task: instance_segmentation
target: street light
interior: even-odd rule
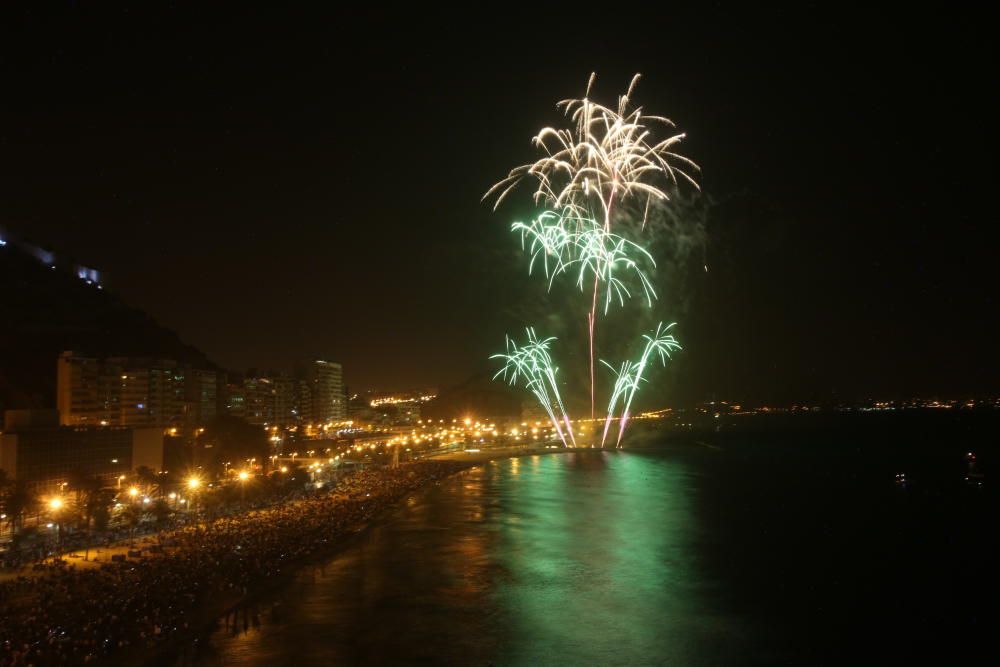
[[[133,486],[133,487],[129,488],[128,492],[130,496],[134,499],[138,494],[139,493],[139,489],[138,488]]]
[[[59,511],[63,506],[62,498],[56,497],[49,500],[49,506],[56,524],[57,538],[57,555],[61,555],[61,523],[59,522],[58,515]]]
[[[201,484],[201,480],[197,476],[193,476],[188,478],[187,485],[191,493],[192,501],[189,505],[192,509],[196,511],[195,504],[196,493]]]
[[[241,509],[244,505],[245,499],[245,494],[246,482],[250,476],[246,470],[242,470],[237,474],[240,482],[241,496]]]

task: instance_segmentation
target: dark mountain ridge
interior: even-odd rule
[[[181,340],[177,333],[159,324],[147,313],[124,303],[112,290],[103,288],[86,276],[78,265],[43,263],[30,246],[6,239],[0,247],[0,410],[19,408],[49,408],[55,405],[57,355],[64,350],[73,350],[85,355],[99,357],[117,356],[171,359],[205,369],[217,369],[203,352]]]

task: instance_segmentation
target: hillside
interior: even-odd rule
[[[516,419],[520,417],[522,400],[530,395],[525,391],[513,388],[504,382],[493,379],[490,373],[480,373],[457,385],[443,389],[436,398],[422,408],[421,414],[426,419],[443,419],[447,420],[466,417],[501,419],[507,418]]]
[[[73,350],[96,356],[136,356],[174,359],[207,368],[215,368],[201,351],[183,342],[175,332],[158,324],[145,312],[127,305],[109,289],[100,289],[62,268],[52,269],[9,242],[0,247],[0,409],[43,407],[52,407],[55,403],[56,357],[63,350]]]

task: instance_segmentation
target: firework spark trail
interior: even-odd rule
[[[538,182],[532,198],[537,205],[556,210],[569,210],[581,218],[596,217],[603,219],[604,232],[611,233],[614,202],[634,197],[645,197],[644,211],[648,212],[652,200],[669,200],[665,187],[678,185],[679,178],[698,188],[698,184],[691,174],[700,170],[694,162],[674,150],[686,135],[678,132],[656,142],[651,137],[656,129],[674,130],[673,122],[662,116],[643,115],[642,106],[629,110],[631,97],[641,75],[636,74],[615,109],[596,103],[588,98],[596,76],[592,72],[583,98],[561,100],[557,105],[575,124],[575,130],[544,127],[532,140],[533,145],[546,154],[535,162],[517,167],[487,191],[483,199],[496,195],[494,210],[523,179],[529,177]],[[599,278],[595,276],[591,311],[588,315],[591,410],[593,419],[595,401],[594,346]]]
[[[608,315],[613,300],[622,304],[632,296],[622,274],[636,276],[650,307],[657,297],[643,265],[656,266],[647,249],[613,232],[614,217],[623,221],[622,212],[641,209],[643,231],[652,205],[670,199],[668,194],[683,180],[700,189],[692,174],[701,170],[695,163],[675,151],[685,134],[673,132],[674,124],[667,117],[644,115],[641,106],[630,110],[630,101],[640,75],[636,75],[614,109],[594,102],[589,98],[596,75],[591,75],[583,98],[563,100],[556,105],[573,123],[572,129],[543,128],[532,140],[533,146],[544,154],[537,161],[517,167],[487,191],[483,199],[495,197],[494,211],[523,179],[535,180],[534,203],[548,210],[529,224],[515,223],[513,230],[521,232],[523,248],[531,238],[529,275],[540,258],[551,290],[556,275],[577,268],[576,285],[585,292],[584,281],[593,272],[591,302],[587,320],[589,346],[591,417],[596,413],[595,341],[598,298],[603,285],[604,316]],[[617,377],[602,440],[603,446],[615,408],[623,405],[618,434],[619,447],[633,399],[642,380],[651,353],[658,352],[663,363],[677,343],[660,325],[652,338],[646,335],[647,347],[639,363],[627,362],[614,372]],[[551,384],[571,438],[572,432],[553,379],[536,372],[528,383],[559,428],[546,383]],[[508,355],[497,355],[511,362],[518,349],[508,344]],[[655,133],[667,129],[666,139],[654,139]],[[529,346],[538,343],[529,329]],[[636,198],[638,206],[621,206]]]
[[[531,140],[546,155],[533,163],[516,167],[502,180],[489,189],[483,199],[497,194],[494,210],[525,177],[533,177],[538,184],[533,196],[535,203],[553,209],[569,207],[582,214],[591,212],[596,205],[607,228],[611,226],[611,213],[615,200],[644,195],[648,201],[669,199],[665,188],[654,181],[663,180],[676,187],[679,177],[698,188],[698,184],[688,172],[700,170],[695,163],[672,150],[686,136],[680,132],[654,144],[649,141],[655,126],[673,129],[674,123],[665,117],[643,115],[641,106],[629,112],[628,103],[640,75],[635,75],[625,96],[620,96],[617,110],[595,103],[587,97],[563,100],[556,105],[577,124],[575,130],[544,128]],[[594,79],[593,73],[586,89],[588,96]]]
[[[601,443],[602,449],[605,444],[612,420],[614,416],[614,412],[621,397],[624,396],[627,386],[632,380],[632,361],[624,361],[618,370],[602,359],[601,363],[606,366],[615,374],[616,378],[609,405],[602,434]]]
[[[648,276],[639,266],[638,262],[630,257],[630,253],[648,262],[651,266],[655,267],[655,262],[650,254],[643,248],[635,243],[595,225],[594,227],[576,235],[575,242],[578,252],[575,258],[567,263],[567,268],[575,264],[579,265],[577,284],[583,291],[585,275],[589,272],[593,272],[596,281],[603,281],[606,285],[604,314],[607,313],[615,297],[622,306],[626,297],[632,296],[625,283],[615,275],[618,269],[630,270],[635,273],[645,293],[648,305],[652,307],[652,302],[656,295]]]
[[[566,227],[567,221],[576,223],[580,222],[571,212],[565,211],[560,215],[547,210],[529,223],[515,222],[511,228],[512,232],[520,232],[522,247],[531,254],[528,270],[530,276],[537,261],[541,257],[546,277],[549,278],[549,288],[550,290],[556,276],[565,270],[571,258],[571,253],[576,244],[575,238],[576,233]],[[550,269],[550,260],[555,264]],[[530,245],[526,242],[531,238]]]
[[[568,446],[567,435],[575,448],[575,437],[564,405],[561,398],[556,380],[558,368],[554,367],[548,349],[554,337],[539,340],[531,327],[526,330],[528,340],[527,344],[520,346],[508,336],[507,341],[507,353],[494,355],[490,358],[499,358],[505,361],[504,367],[494,375],[494,379],[501,376],[511,385],[515,385],[520,377],[524,377],[526,386],[536,397],[547,413],[564,446]]]
[[[604,311],[606,315],[615,299],[622,305],[631,294],[626,284],[616,275],[621,270],[634,272],[646,296],[647,304],[651,306],[656,294],[648,275],[640,266],[641,261],[655,268],[655,261],[650,253],[637,244],[621,236],[608,232],[593,220],[581,219],[569,212],[559,215],[546,211],[528,224],[516,222],[512,225],[512,231],[521,233],[522,245],[530,254],[529,275],[540,257],[550,289],[559,274],[578,266],[576,284],[582,291],[588,274],[593,273],[595,286],[602,282],[606,284]],[[568,223],[582,231],[567,229]]]
[[[602,448],[606,440],[612,419],[620,401],[622,405],[622,412],[619,423],[616,447],[620,447],[622,438],[630,415],[631,404],[641,384],[644,380],[643,375],[654,352],[659,356],[661,364],[665,366],[671,352],[682,348],[673,335],[668,333],[675,323],[665,326],[660,322],[651,336],[645,335],[646,344],[639,361],[634,363],[630,361],[623,362],[618,370],[606,362],[602,361],[617,377],[608,409],[601,441]]]
[[[531,237],[529,271],[530,275],[537,260],[541,256],[550,291],[557,275],[579,264],[576,283],[582,292],[588,272],[593,273],[593,296],[588,319],[589,348],[591,383],[591,420],[596,413],[593,340],[599,284],[603,281],[606,286],[604,309],[605,316],[616,296],[621,306],[631,294],[626,284],[615,275],[618,268],[634,271],[651,307],[656,294],[648,275],[640,267],[637,261],[629,256],[630,252],[655,267],[655,261],[650,253],[636,243],[608,231],[593,220],[581,218],[571,210],[565,210],[561,216],[547,211],[528,224],[517,222],[512,225],[512,231],[521,233],[522,247],[526,247],[527,239]],[[567,222],[580,231],[567,229]],[[550,268],[550,258],[554,263]]]

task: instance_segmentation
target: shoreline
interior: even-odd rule
[[[296,562],[289,563],[287,568],[278,575],[256,585],[237,598],[224,601],[214,605],[204,605],[192,615],[199,617],[191,626],[188,632],[176,637],[169,644],[143,649],[135,656],[119,655],[120,663],[126,667],[167,667],[174,664],[193,643],[202,639],[206,639],[219,630],[219,624],[231,614],[236,614],[249,605],[257,603],[268,594],[272,593],[301,573],[304,569],[315,566],[335,556],[356,543],[367,533],[400,508],[407,499],[419,493],[425,492],[433,485],[441,483],[467,473],[478,464],[471,463],[439,479],[430,480],[405,494],[373,516],[350,527],[341,538],[330,543],[327,549],[319,549]],[[453,462],[449,459],[422,459],[427,460]]]
[[[115,651],[93,656],[132,667],[144,665],[172,666],[200,641],[209,639],[231,615],[259,602],[305,569],[326,561],[354,545],[372,529],[382,524],[411,497],[478,467],[505,460],[546,454],[595,452],[604,450],[588,447],[570,448],[548,445],[536,445],[451,451],[437,456],[404,463],[395,469],[386,467],[361,472],[362,480],[345,488],[339,486],[305,499],[292,501],[281,506],[218,519],[207,525],[195,527],[212,546],[205,552],[201,542],[184,541],[140,565],[139,571],[169,573],[171,567],[188,559],[218,559],[217,565],[227,557],[218,552],[219,540],[233,539],[239,550],[240,532],[228,534],[230,524],[246,521],[242,530],[271,532],[263,522],[278,520],[275,529],[305,530],[296,536],[290,533],[284,537],[299,548],[299,552],[284,560],[284,554],[269,565],[265,559],[274,557],[275,551],[246,552],[241,561],[271,572],[259,578],[235,579],[226,583],[211,577],[207,579],[191,578],[182,587],[193,603],[174,620],[175,625],[159,639],[151,641],[152,635],[120,635],[128,640]],[[84,578],[78,580],[83,592],[95,580],[85,574],[103,572],[105,566],[82,568],[73,563],[67,571]],[[299,518],[285,524],[296,505],[312,506],[313,519],[299,529]],[[381,495],[386,504],[372,502],[371,515],[364,511],[368,495],[373,502]],[[195,600],[189,589],[207,588],[203,598]],[[155,580],[132,579],[134,585],[146,586]],[[74,665],[81,653],[64,654]],[[173,539],[170,531],[158,535],[158,539]],[[253,517],[264,512],[277,512],[273,517]],[[348,514],[337,514],[344,505]],[[112,567],[107,573],[125,570]],[[144,593],[134,601],[145,601]],[[152,590],[154,597],[164,593]],[[143,626],[135,624],[136,632]]]
[[[471,463],[448,461],[419,461],[398,467],[358,471],[333,488],[276,506],[159,534],[160,539],[169,541],[167,552],[138,560],[85,568],[71,566],[17,585],[7,593],[20,604],[0,611],[0,648],[0,664],[53,659],[66,664],[80,664],[94,660],[130,665],[159,664],[178,645],[201,636],[228,613],[260,595],[270,583],[283,581],[304,565],[321,560],[343,548],[411,494],[472,467]],[[47,627],[80,627],[80,631],[54,644],[46,640]],[[129,622],[122,624],[121,608],[129,607]],[[117,598],[115,590],[128,590],[127,598]],[[67,605],[62,602],[79,598],[86,603]]]
[[[487,448],[477,452],[460,450],[416,461],[450,462],[464,465],[460,468],[441,478],[415,488],[369,519],[352,527],[346,535],[327,549],[320,550],[293,564],[278,576],[256,586],[236,600],[231,600],[201,611],[199,620],[186,635],[169,645],[156,647],[145,655],[121,661],[128,667],[172,667],[197,641],[208,640],[221,629],[221,624],[231,615],[236,615],[249,606],[257,604],[310,567],[315,567],[354,546],[369,532],[382,524],[393,514],[403,508],[407,500],[422,493],[427,493],[433,485],[438,485],[466,474],[478,467],[509,459],[550,454],[609,452],[623,451],[615,448],[584,447],[568,448],[541,445],[536,447]]]
[[[219,630],[219,624],[231,614],[236,614],[249,605],[256,603],[301,573],[304,569],[329,559],[349,548],[402,507],[406,500],[418,494],[427,492],[432,485],[428,483],[417,487],[371,518],[352,527],[344,539],[339,540],[328,549],[319,551],[292,565],[282,574],[256,586],[238,599],[225,601],[211,607],[206,606],[196,614],[200,617],[187,634],[168,645],[143,650],[144,654],[131,657],[121,656],[121,664],[131,667],[168,667],[176,662],[193,642],[208,638]],[[591,448],[571,448],[538,446],[530,448],[516,447],[484,450],[477,452],[458,451],[424,459],[421,461],[452,462],[465,465],[452,473],[432,482],[436,485],[468,473],[476,467],[497,461],[528,456],[585,451]]]
[[[248,605],[257,603],[268,594],[278,589],[303,571],[333,557],[352,546],[371,530],[400,508],[406,500],[417,494],[426,492],[432,484],[428,483],[412,490],[374,516],[351,527],[344,536],[326,549],[318,550],[298,562],[290,563],[288,568],[279,575],[257,585],[235,600],[228,600],[209,608],[208,604],[195,614],[200,617],[185,636],[179,636],[171,644],[144,650],[145,655],[121,656],[121,663],[127,667],[166,667],[173,664],[194,641],[207,638],[219,630],[219,623],[231,614],[236,614]],[[471,463],[467,466],[431,483],[438,484],[467,473],[479,463]]]
[[[247,606],[258,603],[268,595],[301,574],[306,568],[314,567],[353,546],[370,531],[382,524],[393,514],[401,509],[407,500],[422,493],[427,493],[431,487],[467,474],[477,467],[508,459],[547,454],[562,454],[600,451],[589,447],[548,447],[543,445],[536,447],[510,447],[482,450],[477,452],[457,451],[419,460],[424,461],[446,461],[466,465],[450,474],[414,489],[370,519],[353,527],[350,533],[327,549],[315,553],[297,563],[293,564],[282,574],[256,586],[237,600],[223,603],[201,612],[199,621],[189,634],[168,646],[156,647],[152,653],[121,662],[128,667],[171,667],[195,641],[206,640],[220,630],[220,624],[232,614],[237,614]]]
[[[578,452],[588,448],[572,448],[539,446],[530,448],[522,447],[488,448],[477,451],[461,450],[433,456],[422,460],[439,461],[449,461],[479,465],[493,461],[526,456],[572,452]]]

